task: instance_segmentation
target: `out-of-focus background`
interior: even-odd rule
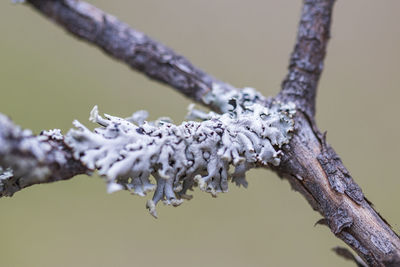
[[[11,198],[0,199],[0,266],[52,267],[57,266],[176,266],[354,266],[335,255],[330,248],[344,244],[325,227],[312,225],[320,218],[298,193],[292,192],[287,182],[267,170],[253,170],[248,174],[249,186],[247,190],[232,185],[229,192],[214,199],[196,189],[193,200],[175,208],[159,205],[159,219],[155,220],[145,209],[145,199],[122,192],[106,195],[104,182],[100,178],[81,176],[68,181],[35,186],[17,193]],[[398,233],[400,228],[400,180],[398,176],[400,72],[400,33],[399,20],[400,0],[347,0],[336,3],[333,21],[332,37],[318,94],[318,122],[320,129],[328,131],[328,141],[333,145],[369,199]],[[60,128],[65,132],[72,127],[71,123],[74,118],[88,125],[89,112],[96,103],[102,112],[124,117],[139,109],[149,109],[152,119],[162,116],[171,116],[177,124],[184,119],[189,101],[171,89],[151,81],[122,64],[110,59],[97,49],[75,39],[28,7],[1,0],[0,7],[0,112],[7,114],[17,123],[38,133],[43,129]],[[275,95],[285,74],[288,58],[293,47],[302,1],[177,0],[161,1],[102,1],[91,2],[186,56],[196,65],[217,77],[239,87],[252,86],[267,95]]]

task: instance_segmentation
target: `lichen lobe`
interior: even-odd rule
[[[229,179],[238,185],[248,186],[244,172],[253,167],[272,165],[276,166],[280,164],[281,146],[289,142],[293,128],[293,116],[296,108],[291,104],[273,103],[269,108],[256,104],[245,104],[233,99],[230,103],[231,107],[230,111],[221,115],[213,113],[203,113],[193,109],[190,116],[200,118],[204,121],[190,121],[177,125],[161,120],[154,123],[145,121],[146,113],[134,114],[131,118],[124,119],[108,115],[104,118],[99,115],[96,107],[92,110],[90,120],[101,125],[92,132],[77,121],[73,122],[77,129],[71,129],[65,137],[65,143],[72,149],[75,159],[78,159],[90,169],[96,170],[106,179],[109,193],[124,189],[141,196],[150,191],[155,190],[152,200],[147,202],[147,207],[152,215],[156,217],[156,204],[161,200],[166,204],[177,206],[185,199],[192,198],[186,192],[196,186],[214,196],[221,192],[227,192]],[[150,180],[151,175],[155,178],[156,186]],[[229,171],[230,165],[234,167],[233,173]]]

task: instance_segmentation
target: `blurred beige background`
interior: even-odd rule
[[[159,220],[152,218],[145,209],[145,198],[134,197],[125,191],[107,196],[103,181],[97,177],[77,177],[69,181],[32,187],[0,201],[0,266],[52,267],[57,266],[158,266],[354,266],[335,256],[330,248],[344,243],[334,237],[326,227],[312,225],[321,217],[311,209],[301,195],[292,191],[287,183],[269,171],[257,170],[249,173],[249,186],[247,190],[231,186],[230,192],[213,200],[209,195],[196,191],[194,199],[178,208],[159,205]],[[348,0],[338,2],[335,8],[332,35],[318,97],[318,121],[320,129],[328,131],[328,140],[335,148],[369,199],[398,232],[400,228],[400,180],[398,176],[400,71],[400,24],[399,19],[400,1]],[[124,117],[139,109],[149,109],[152,118],[169,116],[179,123],[184,117],[189,101],[174,91],[149,80],[104,55],[96,49],[71,37],[28,7],[0,1],[0,112],[10,115],[15,122],[38,133],[43,129],[61,128],[65,134],[74,118],[88,125],[89,110],[98,103],[100,111]],[[161,1],[147,0],[125,1],[104,1],[90,1],[186,56],[196,65],[217,77],[239,87],[252,86],[269,96],[278,92],[294,41],[302,1],[177,0]]]

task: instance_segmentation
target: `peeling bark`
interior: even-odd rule
[[[294,189],[302,193],[315,210],[321,213],[332,232],[346,243],[370,266],[398,266],[400,262],[400,240],[398,236],[365,199],[359,187],[354,181],[332,148],[326,145],[323,136],[319,131],[315,132],[315,125],[311,125],[305,114],[297,113],[295,124],[295,133],[289,145],[285,147],[282,162],[275,170],[279,175],[287,178]],[[300,175],[303,180],[295,179],[295,175]]]

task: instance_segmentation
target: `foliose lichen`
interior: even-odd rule
[[[63,140],[60,130],[43,131],[40,135],[36,136],[29,130],[23,129],[15,124],[6,116],[0,114],[0,166],[2,167],[0,171],[0,197],[7,196],[11,196],[21,189],[34,184],[45,183],[51,175],[51,171],[49,168],[50,162],[54,165],[63,166],[67,161],[64,155],[61,151],[54,150],[52,146],[49,144],[49,140]]]
[[[4,184],[3,182],[8,179],[12,177],[13,177],[13,172],[11,168],[3,169],[0,165],[0,192],[4,190]]]
[[[90,120],[102,126],[92,132],[77,121],[73,121],[76,129],[70,130],[65,137],[65,143],[72,149],[75,159],[78,159],[90,169],[95,170],[106,179],[108,192],[112,192],[124,189],[141,196],[155,189],[153,197],[146,205],[152,215],[157,217],[155,206],[161,200],[166,204],[176,206],[180,205],[184,199],[190,199],[189,190],[196,186],[214,196],[220,192],[227,192],[229,179],[238,185],[248,186],[244,173],[252,167],[273,165],[277,166],[280,162],[281,147],[289,142],[294,123],[292,117],[295,112],[294,104],[273,103],[269,108],[246,100],[246,94],[241,94],[238,98],[230,98],[226,104],[222,103],[228,112],[221,115],[212,112],[206,113],[191,109],[190,117],[203,119],[199,122],[191,121],[176,125],[164,120],[149,123],[145,119],[148,113],[141,111],[125,119],[104,114],[105,118],[99,116],[97,106],[91,111]],[[154,177],[156,184],[151,183],[150,175]],[[230,166],[234,167],[233,173],[228,170]],[[216,101],[217,97],[211,100]]]
[[[214,83],[211,90],[203,96],[203,102],[209,106],[215,107],[223,113],[226,113],[230,111],[232,107],[229,103],[231,99],[236,99],[239,103],[254,104],[261,104],[267,101],[263,95],[255,89],[250,87],[246,87],[240,90],[233,90],[226,92],[223,87],[216,83]]]

